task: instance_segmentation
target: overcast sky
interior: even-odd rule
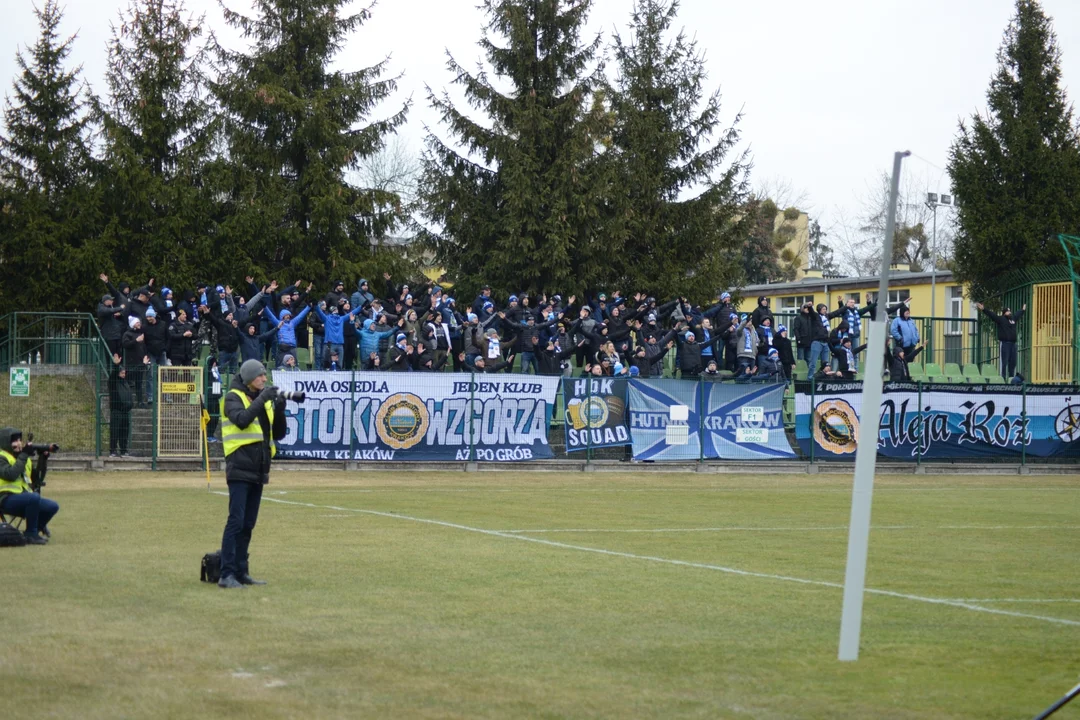
[[[960,118],[985,108],[985,94],[1002,34],[1013,11],[1013,0],[683,0],[679,22],[705,51],[711,86],[721,88],[726,121],[743,109],[742,136],[754,159],[754,185],[786,183],[805,195],[804,204],[827,227],[840,216],[856,217],[875,177],[891,166],[893,151],[911,149],[916,155],[905,168],[935,190],[949,192],[942,170]],[[410,94],[415,102],[403,138],[408,147],[419,153],[425,125],[437,126],[437,119],[426,103],[424,85],[440,90],[449,83],[444,54],[447,49],[468,69],[481,58],[476,42],[484,19],[474,0],[380,0],[370,21],[356,33],[336,63],[347,70],[365,67],[390,54],[392,71],[403,74],[400,98],[382,108],[387,116]],[[105,91],[103,77],[110,26],[127,0],[68,0],[62,31],[78,34],[72,57],[96,92]],[[16,71],[15,48],[33,43],[37,30],[30,0],[9,0],[0,30],[0,80],[7,94]],[[1066,89],[1080,85],[1080,0],[1043,0],[1043,8],[1053,19],[1063,57],[1063,82]],[[594,0],[589,32],[626,32],[633,0]],[[234,48],[244,44],[226,27],[216,0],[187,0],[186,7],[195,14],[205,13],[207,24]],[[247,11],[251,0],[225,0],[233,10]]]

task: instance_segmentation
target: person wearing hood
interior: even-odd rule
[[[226,478],[229,494],[229,515],[224,529],[221,547],[221,576],[218,586],[227,589],[240,589],[245,586],[266,584],[251,577],[249,570],[249,547],[252,533],[257,521],[263,486],[268,483],[272,460],[276,454],[276,443],[287,435],[284,398],[280,397],[276,388],[268,384],[266,369],[259,360],[246,360],[237,375],[232,376],[228,390],[221,403],[222,442],[226,463]]]
[[[1018,324],[1026,311],[1026,303],[1022,305],[1021,310],[1014,315],[1010,307],[1005,307],[1000,316],[993,311],[988,309],[981,303],[975,303],[975,306],[994,322],[997,327],[997,332],[999,344],[999,355],[1001,363],[1002,378],[1011,378],[1015,375],[1017,362],[1017,354]]]
[[[906,353],[902,347],[894,345],[891,352],[887,354],[889,374],[890,381],[895,382],[911,382],[911,378],[909,368],[909,363],[913,361],[923,349],[924,345],[920,342],[910,354]]]
[[[128,320],[129,328],[124,334],[122,341],[123,351],[123,359],[140,407],[143,405],[143,399],[147,397],[146,376],[146,369],[150,363],[150,359],[146,349],[145,336],[140,319],[135,316],[129,316]]]
[[[127,378],[127,371],[119,354],[114,354],[108,382],[110,420],[109,445],[110,457],[127,457],[130,434],[130,421],[131,411],[135,404],[135,397],[134,392]]]
[[[375,297],[371,290],[367,279],[362,278],[357,281],[357,291],[352,294],[350,299],[352,307],[362,310],[374,301]]]
[[[906,305],[899,310],[899,314],[893,321],[890,330],[890,334],[896,344],[904,349],[906,355],[910,354],[920,341],[919,333],[916,322],[911,319],[911,312],[909,307]]]
[[[481,292],[473,302],[471,306],[471,311],[480,318],[483,318],[482,308],[487,303],[493,303],[492,296],[492,291],[490,286],[484,285],[481,290]]]
[[[773,337],[773,344],[780,359],[780,366],[783,370],[785,379],[790,380],[792,372],[795,370],[795,356],[791,351],[791,340],[788,339],[788,329],[783,325],[776,327],[776,333]]]
[[[121,341],[124,333],[127,329],[126,319],[128,315],[127,298],[109,283],[107,275],[101,273],[100,278],[107,285],[109,292],[103,295],[97,309],[97,315],[100,332],[108,347],[110,354],[119,354],[122,349]]]
[[[264,313],[269,317],[271,323],[280,325],[277,340],[278,356],[282,357],[287,354],[295,356],[297,344],[297,337],[296,328],[300,327],[310,310],[310,306],[306,306],[294,315],[292,310],[287,307],[282,309],[279,317],[268,307],[264,309]]]
[[[754,326],[759,328],[763,326],[763,321],[767,316],[774,324],[773,314],[769,306],[769,298],[766,296],[760,296],[756,307],[752,314],[752,319]]]
[[[23,517],[25,521],[24,536],[29,544],[45,545],[52,533],[46,527],[59,510],[59,505],[54,501],[43,497],[32,489],[32,458],[27,446],[23,441],[21,431],[13,427],[0,428],[0,511],[8,515]]]
[[[260,334],[255,320],[243,326],[236,328],[242,361],[257,360],[262,357],[263,345],[268,341],[272,341],[278,332],[280,325],[273,325],[270,330]]]
[[[539,335],[533,334],[530,339],[538,375],[551,376],[558,376],[563,374],[564,368],[564,361],[571,357],[577,349],[572,346],[563,348],[556,337],[549,337],[542,345]]]
[[[289,353],[284,353],[283,356],[282,363],[277,370],[288,372],[292,372],[300,370],[294,355]]]
[[[366,367],[374,354],[376,358],[380,357],[380,341],[384,338],[388,338],[404,327],[404,320],[399,318],[397,326],[388,325],[385,315],[381,315],[378,322],[369,318],[364,320],[359,335],[360,358]]]

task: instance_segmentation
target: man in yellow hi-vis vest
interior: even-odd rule
[[[271,462],[276,452],[275,440],[280,440],[286,435],[285,400],[278,397],[278,390],[267,383],[266,369],[261,362],[251,359],[243,363],[238,374],[233,376],[228,391],[222,399],[221,416],[221,440],[226,458],[226,478],[229,491],[229,514],[222,539],[220,587],[232,589],[265,584],[249,575],[248,552],[252,531],[256,524],[263,486],[268,483]]]
[[[0,429],[0,510],[9,515],[22,517],[26,519],[25,535],[29,544],[47,544],[47,538],[38,533],[49,536],[48,523],[59,510],[59,505],[54,501],[42,497],[31,489],[32,462],[29,449],[23,442],[21,431],[11,427]]]

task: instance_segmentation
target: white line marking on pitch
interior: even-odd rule
[[[491,536],[533,543],[557,548],[671,565],[716,571],[739,576],[790,582],[805,585],[843,589],[843,585],[839,583],[750,571],[717,565],[664,558],[569,544],[550,540],[468,526],[449,522],[380,511],[308,503],[264,497],[265,501],[295,506],[355,513],[420,523]],[[958,600],[927,597],[879,589],[867,588],[865,593],[926,603],[960,608],[990,614],[1038,620],[1055,624],[1080,627],[1080,621],[990,608]],[[228,496],[225,492],[215,491],[219,495]]]
[[[583,528],[510,529],[498,531],[511,534],[580,533],[682,533],[707,532],[757,532],[848,531],[848,526],[778,527],[732,526],[694,528],[637,528],[633,529]],[[1052,530],[1071,530],[1080,529],[1078,525],[1012,526],[938,526],[894,525],[892,526],[873,526],[871,530]]]
[[[958,602],[973,603],[1007,603],[1030,604],[1072,603],[1080,603],[1080,599],[1072,598],[1060,598],[1056,599],[1050,598],[994,598],[972,599],[950,599]]]

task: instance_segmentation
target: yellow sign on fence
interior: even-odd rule
[[[203,404],[203,369],[198,367],[160,366],[158,370],[158,412],[157,453],[159,457],[176,458],[201,458],[203,454],[202,426]]]
[[[165,394],[195,394],[199,391],[197,384],[193,382],[163,382],[161,386],[161,392]]]

